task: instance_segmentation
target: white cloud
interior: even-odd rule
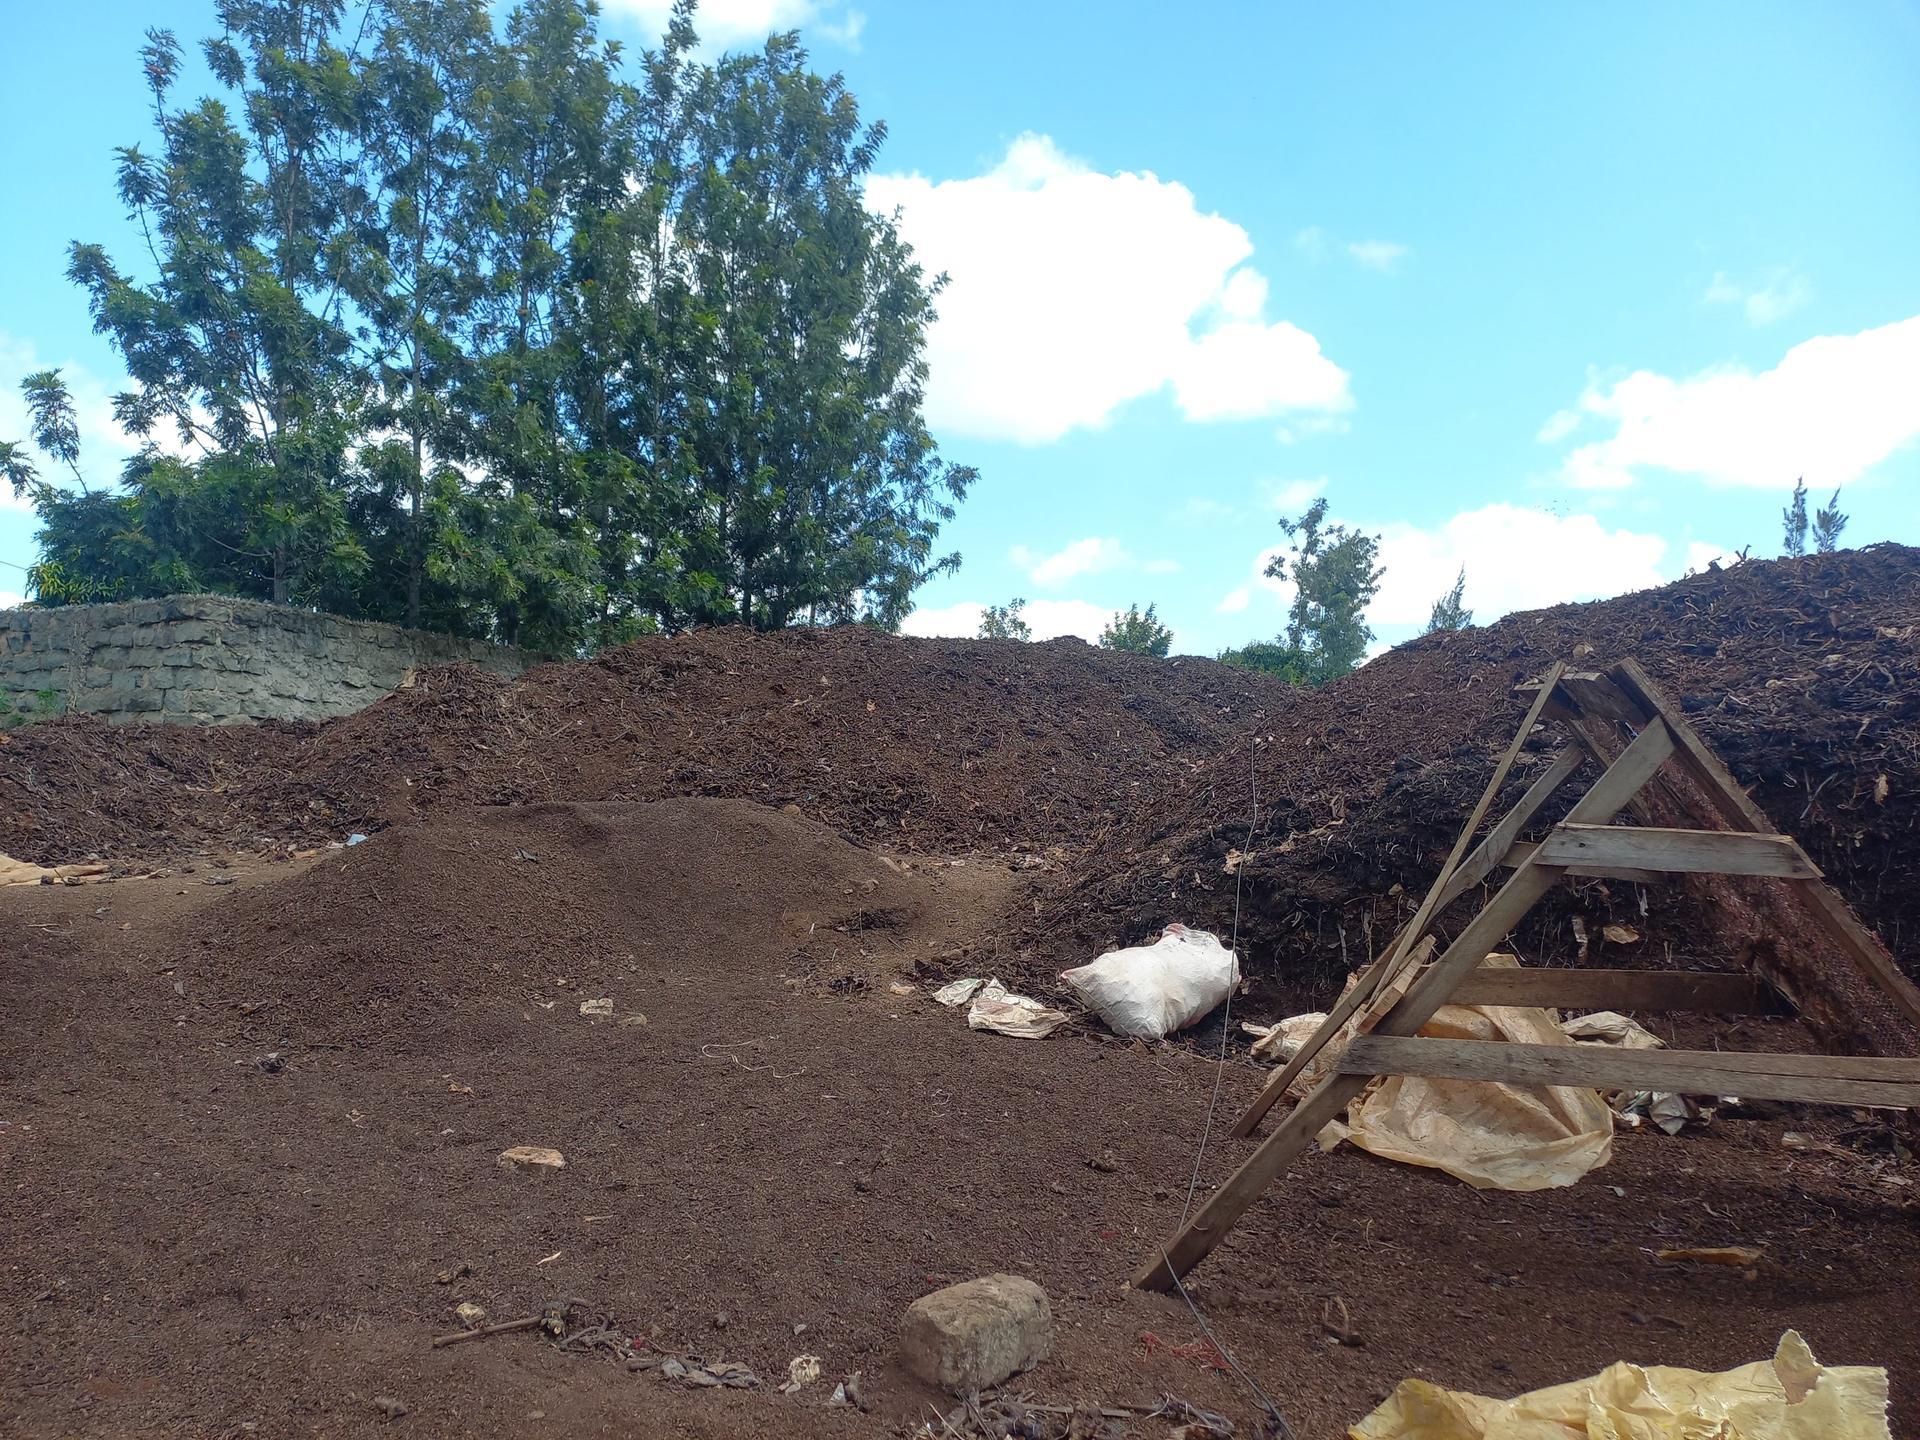
[[[1092,537],[1071,542],[1060,550],[1046,555],[1039,555],[1025,546],[1017,546],[1009,553],[1013,563],[1027,570],[1033,583],[1050,587],[1060,585],[1080,576],[1102,572],[1132,564],[1133,557],[1122,543],[1113,538]]]
[[[1714,485],[1780,489],[1803,474],[1814,489],[1850,484],[1920,437],[1920,316],[1856,334],[1816,337],[1791,348],[1775,368],[1756,374],[1735,365],[1714,368],[1682,380],[1642,370],[1608,386],[1590,385],[1580,402],[1581,411],[1615,426],[1610,437],[1576,448],[1563,461],[1563,475],[1576,489],[1622,489],[1632,485],[1646,469],[1692,475]]]
[[[1570,436],[1579,426],[1583,417],[1577,409],[1564,409],[1557,412],[1546,421],[1537,434],[1536,439],[1542,443],[1555,443]]]
[[[1769,270],[1759,287],[1740,284],[1723,272],[1716,272],[1703,297],[1706,303],[1737,305],[1743,309],[1749,322],[1757,327],[1771,324],[1800,309],[1811,299],[1811,287],[1806,277],[1789,265]]]
[[[1351,242],[1346,247],[1348,255],[1362,267],[1389,274],[1397,269],[1400,263],[1409,254],[1409,247],[1400,243],[1376,240]]]
[[[1115,611],[1083,600],[1030,600],[1022,612],[1022,618],[1029,626],[1036,641],[1072,635],[1095,643]],[[962,602],[942,607],[916,609],[902,622],[901,633],[918,636],[976,637],[985,607],[982,602]]]
[[[1396,522],[1382,528],[1380,559],[1386,573],[1367,617],[1376,626],[1425,625],[1434,601],[1451,587],[1463,566],[1466,572],[1465,601],[1481,624],[1513,611],[1616,595],[1662,584],[1724,552],[1696,542],[1677,552],[1662,536],[1608,527],[1592,514],[1561,515],[1533,508],[1497,503],[1455,515],[1433,530]]]
[[[1328,247],[1328,237],[1320,226],[1308,226],[1298,231],[1294,238],[1295,245],[1310,261],[1317,263],[1324,258]]]
[[[1282,512],[1289,517],[1308,506],[1312,500],[1324,491],[1328,483],[1327,477],[1323,475],[1315,478],[1262,482],[1261,488],[1266,502],[1271,508]]]
[[[693,20],[703,44],[724,49],[741,45],[756,46],[770,34],[804,27],[854,49],[868,18],[860,11],[837,0],[702,0]],[[629,18],[645,31],[649,44],[665,33],[674,0],[605,0],[606,11]]]
[[[1103,173],[1067,156],[1046,136],[1028,134],[1013,142],[1000,162],[981,176],[935,183],[919,175],[877,175],[868,182],[868,203],[881,212],[899,211],[901,230],[928,270],[950,276],[928,339],[928,415],[937,430],[1032,443],[1050,442],[1076,428],[1102,426],[1124,403],[1170,388],[1188,419],[1219,420],[1350,408],[1347,374],[1324,355],[1316,338],[1286,322],[1266,322],[1267,281],[1244,263],[1254,248],[1244,229],[1220,215],[1201,213],[1187,187],[1146,172]]]
[[[1142,568],[1147,574],[1168,574],[1179,573],[1182,568],[1180,561],[1170,558],[1163,557],[1148,560]]]
[[[25,603],[25,597],[18,593],[7,591],[0,591],[0,610],[15,608]]]
[[[1247,609],[1251,599],[1251,586],[1241,584],[1227,593],[1215,608],[1217,613],[1226,614],[1239,614]]]

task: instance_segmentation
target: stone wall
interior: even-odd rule
[[[352,713],[381,698],[416,667],[462,661],[504,674],[515,675],[539,658],[510,648],[252,601],[203,594],[109,604],[0,610],[0,724],[33,712],[68,709],[99,714],[111,723],[247,723],[269,718],[320,719]]]

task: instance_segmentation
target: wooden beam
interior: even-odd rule
[[[1276,1101],[1333,1037],[1397,978],[1434,916],[1445,903],[1443,898],[1468,846],[1522,750],[1564,668],[1563,662],[1552,664],[1516,732],[1421,904],[1378,961],[1365,968],[1328,1014],[1326,1019],[1269,1082],[1228,1131],[1237,1138],[1250,1135]]]
[[[1335,1074],[1322,1081],[1180,1229],[1142,1264],[1132,1278],[1136,1288],[1167,1290],[1215,1247],[1286,1166],[1307,1146],[1326,1122],[1337,1117],[1367,1083],[1365,1076]],[[1429,1021],[1469,971],[1474,970],[1561,876],[1552,867],[1530,864],[1518,869],[1427,972],[1420,976],[1374,1029],[1376,1034],[1412,1036]],[[1569,813],[1576,822],[1602,824],[1617,815],[1673,753],[1673,742],[1665,724],[1656,719],[1635,739]]]
[[[1801,879],[1819,878],[1818,870],[1790,837],[1768,834],[1647,827],[1592,826],[1574,823],[1557,826],[1540,844],[1534,855],[1538,863],[1612,871],[1621,868],[1668,873],[1699,873]]]
[[[1784,999],[1767,984],[1748,974],[1688,971],[1484,967],[1469,974],[1455,987],[1449,1003],[1465,1005],[1509,1005],[1592,1010],[1745,1014],[1779,1014],[1789,1011]]]
[[[1703,1095],[1737,1095],[1750,1098],[1903,1108],[1920,1105],[1920,1061],[1876,1058],[1627,1049],[1594,1045],[1531,1045],[1492,1041],[1435,1039],[1374,1034],[1356,1038],[1336,1064],[1342,1074],[1361,1077],[1383,1074],[1500,1082],[1521,1085],[1559,1085],[1611,1090],[1654,1090]]]
[[[1635,660],[1627,659],[1608,672],[1625,693],[1651,711],[1668,717],[1679,762],[1730,825],[1762,833],[1773,828],[1767,817]],[[1909,1024],[1920,1030],[1920,989],[1903,973],[1887,949],[1823,880],[1796,882],[1792,887],[1805,910],[1834,936],[1836,942],[1873,984],[1882,991]]]
[[[1624,880],[1642,884],[1651,884],[1672,879],[1671,875],[1653,871],[1623,867],[1568,866],[1567,873],[1575,878],[1596,878]],[[1538,850],[1538,842],[1517,842],[1501,863],[1509,869],[1534,858]]]
[[[1504,861],[1522,832],[1541,808],[1586,761],[1586,752],[1576,745],[1569,745],[1558,753],[1548,768],[1533,783],[1512,810],[1495,825],[1449,880],[1436,907],[1436,913],[1442,911],[1467,890],[1480,883]]]

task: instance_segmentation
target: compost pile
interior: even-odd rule
[[[644,639],[588,662],[543,666],[513,682],[466,667],[436,668],[364,712],[320,725],[119,730],[79,717],[14,731],[0,754],[0,851],[45,863],[89,855],[162,855],[189,843],[337,839],[455,807],[563,800],[641,800],[692,794],[794,806],[860,840],[906,850],[1036,850],[1089,843],[1141,795],[1182,789],[1222,744],[1293,703],[1294,691],[1271,678],[1193,657],[1164,662],[1066,640],[1037,644],[909,639],[859,627],[762,634],[731,628]]]
[[[1884,544],[1863,551],[1739,565],[1618,599],[1517,615],[1490,626],[1430,636],[1400,647],[1291,707],[1226,749],[1178,798],[1137,810],[1117,839],[1056,883],[1038,921],[1018,941],[1026,960],[1008,962],[1036,984],[1061,963],[1144,938],[1171,919],[1228,932],[1240,886],[1242,952],[1276,1004],[1321,1005],[1349,971],[1383,946],[1429,885],[1526,707],[1511,691],[1557,659],[1595,669],[1631,656],[1675,699],[1782,831],[1793,834],[1913,973],[1913,937],[1920,934],[1920,840],[1920,551]],[[1676,886],[1650,891],[1651,921],[1636,887],[1593,882],[1538,908],[1517,939],[1529,959],[1571,958],[1582,944],[1574,920],[1597,947],[1609,920],[1685,944],[1687,958],[1732,958],[1732,937],[1717,935]],[[1517,769],[1499,803],[1509,806],[1545,763],[1544,745]]]

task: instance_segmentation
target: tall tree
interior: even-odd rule
[[[1291,581],[1295,588],[1284,644],[1302,655],[1310,682],[1316,684],[1348,674],[1360,664],[1374,635],[1364,619],[1364,610],[1377,593],[1383,571],[1377,563],[1379,539],[1344,525],[1327,523],[1328,501],[1319,496],[1299,518],[1279,522],[1293,543],[1267,565],[1267,576]]]
[[[485,85],[499,66],[485,0],[383,0],[374,14],[378,37],[355,67],[359,156],[357,245],[347,268],[354,302],[363,317],[362,356],[374,382],[368,427],[398,432],[399,439],[372,446],[365,470],[380,499],[365,509],[361,522],[396,553],[375,566],[375,584],[397,580],[403,591],[403,623],[420,626],[430,543],[428,497],[434,467],[446,465],[458,445],[451,418],[451,396],[466,370],[459,331],[477,298],[472,220],[484,178],[479,134]],[[381,522],[395,512],[395,498],[405,507],[398,535],[380,534]]]
[[[1463,565],[1451,589],[1434,602],[1424,633],[1469,628],[1472,623],[1472,610],[1464,605],[1465,570]]]
[[[95,326],[120,349],[136,388],[115,400],[118,417],[137,436],[171,425],[182,442],[230,461],[215,478],[241,496],[244,527],[226,543],[252,563],[249,578],[278,602],[305,597],[319,569],[356,569],[364,557],[347,527],[335,484],[345,464],[359,398],[356,376],[348,364],[341,267],[352,165],[347,142],[355,87],[346,55],[335,42],[340,0],[224,0],[215,8],[224,32],[202,45],[209,69],[238,105],[239,122],[217,98],[175,107],[170,98],[181,60],[173,34],[153,29],[142,52],[160,150],[150,157],[135,146],[120,150],[119,192],[145,238],[150,275],[140,280],[119,268],[101,245],[74,244],[68,274],[88,292]]]
[[[1840,537],[1850,519],[1838,506],[1840,491],[1836,489],[1825,506],[1815,512],[1812,524],[1812,532],[1817,553],[1830,553],[1837,549]]]
[[[1104,648],[1141,653],[1163,658],[1169,653],[1173,637],[1171,629],[1158,620],[1155,605],[1150,603],[1144,612],[1135,604],[1130,604],[1126,611],[1116,613],[1104,627],[1098,643]]]
[[[978,631],[980,638],[1028,641],[1032,638],[1031,627],[1024,617],[1027,601],[1023,598],[1014,598],[1005,605],[985,607]]]
[[[1783,529],[1783,554],[1787,556],[1799,556],[1805,553],[1809,527],[1807,504],[1807,492],[1803,478],[1797,480],[1789,505],[1782,511]]]

